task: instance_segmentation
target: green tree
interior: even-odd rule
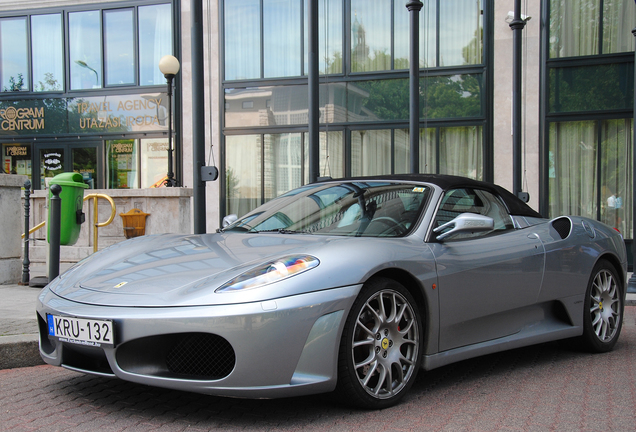
[[[24,87],[24,77],[22,73],[18,73],[17,78],[12,76],[9,79],[9,87],[4,86],[4,92],[14,92],[26,90]]]

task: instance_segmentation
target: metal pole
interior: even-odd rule
[[[202,0],[191,0],[191,15],[192,19],[191,36],[192,93],[193,163],[193,229],[195,234],[201,234],[206,233],[206,216],[205,187],[206,183],[202,181],[201,170],[205,165],[205,106],[204,102],[205,88],[204,78],[203,13]]]
[[[319,119],[319,76],[318,53],[319,48],[318,15],[318,0],[308,0],[308,16],[309,18],[308,39],[308,135],[309,141],[308,145],[309,153],[308,157],[309,163],[309,182],[312,183],[318,180],[320,168]]]
[[[420,111],[419,98],[419,13],[423,6],[422,1],[414,0],[406,4],[410,17],[410,49],[409,88],[410,97],[409,118],[410,161],[410,173],[419,173],[420,169],[419,164],[419,111]]]
[[[636,121],[635,119],[633,126],[632,159],[632,275],[628,281],[627,288],[627,293],[636,293],[636,217],[636,177],[634,174],[634,170],[636,170]],[[636,120],[636,71],[634,74],[634,108],[633,115]],[[632,31],[632,33],[636,39],[636,26]],[[635,67],[636,65],[636,57],[635,59]]]
[[[31,182],[27,179],[24,184],[25,191],[24,194],[24,206],[25,228],[24,251],[23,268],[21,284],[24,285],[28,285],[30,280],[29,265],[30,265],[29,254],[29,230],[30,206]]]
[[[521,0],[515,0],[514,7],[514,16],[509,25],[513,32],[513,120],[512,124],[513,128],[513,192],[515,196],[520,196],[522,189],[522,141],[521,143],[522,122],[522,32],[525,26],[526,22],[521,19]]]
[[[168,105],[168,169],[166,187],[175,187],[175,182],[173,168],[173,147],[172,124],[172,91],[173,81],[174,75],[166,75],[167,82],[168,88],[167,87]]]
[[[59,274],[60,256],[60,241],[61,207],[61,199],[59,195],[62,190],[61,186],[57,184],[53,184],[50,188],[52,194],[49,205],[50,205],[49,234],[49,266],[48,268],[49,282],[56,278]]]

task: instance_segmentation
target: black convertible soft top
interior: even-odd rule
[[[523,216],[540,218],[544,217],[503,187],[491,183],[458,176],[438,174],[395,174],[393,175],[384,175],[361,177],[355,177],[343,179],[333,179],[335,180],[358,181],[380,180],[409,181],[423,182],[435,184],[445,190],[461,187],[469,187],[489,191],[501,197],[508,209],[511,215]]]

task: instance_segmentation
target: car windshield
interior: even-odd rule
[[[416,223],[431,189],[427,186],[389,182],[370,182],[356,182],[317,184],[295,189],[259,207],[227,227],[222,231],[301,233],[322,235],[381,237],[398,237],[407,234]]]

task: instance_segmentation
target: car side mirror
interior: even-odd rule
[[[239,217],[235,214],[231,214],[226,216],[225,216],[222,221],[222,228],[225,228],[235,222],[238,218]]]
[[[452,226],[452,229],[436,237],[437,240],[441,240],[459,233],[469,233],[489,231],[494,229],[494,220],[491,218],[483,215],[471,213],[462,213],[452,220],[434,229],[433,232],[438,233]]]

